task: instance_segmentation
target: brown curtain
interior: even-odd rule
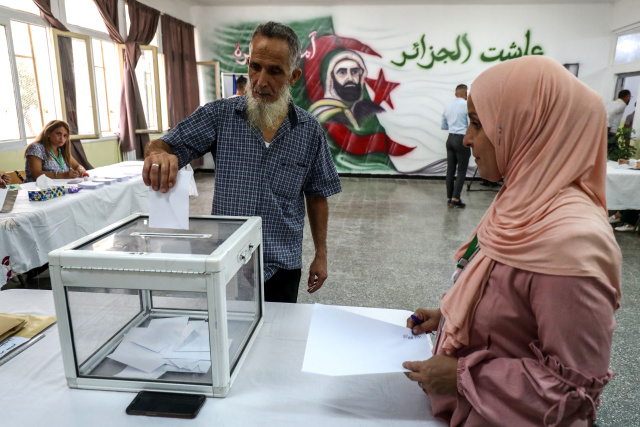
[[[52,27],[64,31],[68,31],[64,25],[58,20],[53,15],[51,9],[51,4],[50,0],[33,0],[36,5],[40,8],[45,17]]]
[[[149,141],[149,136],[145,134],[136,134],[135,129],[147,129],[142,102],[135,74],[135,68],[141,54],[139,45],[147,45],[152,41],[155,34],[160,16],[160,11],[144,5],[135,0],[128,0],[128,6],[130,25],[129,33],[125,42],[124,71],[122,86],[120,108],[120,131],[119,135],[123,152],[136,151],[136,158],[143,158],[145,148]]]
[[[172,128],[195,111],[199,104],[199,95],[194,34],[194,26],[165,14],[162,17],[162,45],[165,59],[167,90],[167,97],[169,125]],[[200,166],[205,163],[202,158],[192,161],[191,166]]]
[[[119,31],[118,4],[118,0],[93,0],[99,12],[102,17],[111,39],[116,43],[123,45],[124,41]]]
[[[60,57],[61,78],[63,85],[63,93],[65,104],[67,121],[70,127],[71,134],[78,135],[77,103],[76,98],[75,75],[73,57],[72,42],[70,37],[58,36],[58,42]],[[42,12],[52,27],[62,31],[69,31],[57,18],[52,15],[50,0],[33,0]],[[93,168],[87,158],[81,143],[79,140],[73,140],[71,144],[72,155],[84,168],[88,170]]]
[[[75,75],[74,70],[72,44],[70,38],[58,36],[58,43],[60,56],[61,78],[63,86],[63,93],[65,104],[67,121],[70,127],[70,133],[73,135],[78,133],[77,113],[76,104]],[[52,27],[62,31],[69,31],[58,19],[53,16],[51,9],[50,0],[33,0],[42,12]]]

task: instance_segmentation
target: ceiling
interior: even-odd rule
[[[262,6],[284,5],[307,6],[340,5],[435,5],[467,4],[472,5],[503,4],[507,5],[542,4],[563,4],[608,3],[615,3],[621,0],[181,0],[185,3],[195,6],[251,6],[255,5]]]

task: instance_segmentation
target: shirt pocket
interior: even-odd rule
[[[309,170],[309,166],[305,161],[293,160],[280,160],[277,167],[273,172],[273,177],[271,183],[271,188],[274,194],[286,199],[294,199],[300,195],[302,191],[303,185]]]

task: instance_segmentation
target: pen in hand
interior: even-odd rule
[[[424,322],[418,318],[413,314],[410,315],[412,316],[410,316],[413,321],[415,325],[418,325]]]

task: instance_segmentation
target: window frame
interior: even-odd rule
[[[88,36],[93,40],[99,40],[113,43],[116,47],[117,54],[121,63],[122,57],[119,48],[120,44],[112,40],[110,35],[99,31],[69,23],[67,19],[66,8],[66,1],[64,0],[52,0],[52,4],[55,1],[59,9],[59,19],[70,31],[75,33]],[[94,111],[98,116],[97,128],[99,137],[91,139],[91,142],[105,141],[119,138],[118,134],[120,130],[114,131],[114,127],[120,129],[119,124],[114,125],[112,124],[110,132],[102,132],[102,124],[100,120],[100,116],[95,109]],[[118,29],[121,36],[126,39],[123,21],[125,8],[124,6],[125,0],[118,0],[118,12],[119,22]],[[121,85],[122,79],[122,67],[120,67],[120,75],[117,77],[120,83],[118,89],[118,98],[120,97],[122,89]],[[92,55],[91,60],[92,75],[95,83],[95,63]],[[97,104],[97,88],[92,92],[96,99],[96,108],[100,108]],[[93,55],[93,42],[90,48]]]
[[[15,151],[26,149],[27,144],[26,132],[24,119],[22,116],[22,105],[19,84],[16,58],[13,43],[11,27],[11,18],[0,14],[0,25],[4,27],[6,36],[8,53],[11,70],[15,104],[17,116],[19,133],[19,139],[7,140],[0,141],[0,152]]]
[[[85,134],[69,135],[69,140],[90,139],[100,139],[100,125],[98,121],[95,81],[95,74],[91,42],[91,37],[87,35],[78,33],[61,31],[51,27],[51,33],[55,57],[59,92],[61,109],[61,113],[64,121],[68,122],[64,95],[64,90],[61,69],[60,54],[58,40],[58,36],[68,37],[81,39],[85,41],[85,45],[88,63],[88,72],[91,100],[93,120],[93,128],[94,130],[92,134]]]
[[[166,132],[163,128],[162,113],[162,108],[159,71],[158,62],[158,47],[149,45],[139,45],[140,50],[149,50],[153,52],[154,89],[156,97],[155,107],[157,118],[158,129],[136,129],[135,134],[162,134]],[[120,51],[120,64],[121,76],[124,72],[124,66],[125,44],[118,44]]]

